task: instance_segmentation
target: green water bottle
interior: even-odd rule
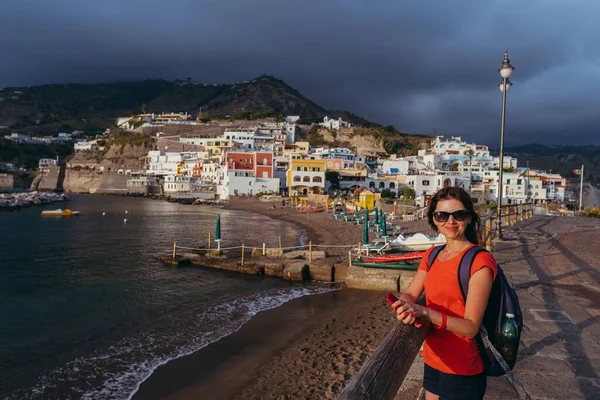
[[[517,324],[514,318],[514,314],[507,313],[502,323],[501,330],[501,339],[503,354],[502,354],[511,369],[513,368],[515,363],[519,344],[519,333]]]

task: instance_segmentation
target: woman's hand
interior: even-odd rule
[[[416,328],[421,328],[421,324],[416,320],[423,317],[426,315],[426,308],[417,304],[403,300],[398,300],[392,305],[392,309],[395,309],[397,315],[397,319],[408,325],[415,324]]]

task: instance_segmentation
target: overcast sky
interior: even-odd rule
[[[390,124],[405,132],[461,136],[468,140],[499,147],[501,112],[500,76],[498,72],[506,49],[515,70],[511,79],[513,86],[508,94],[505,139],[507,145],[536,142],[558,144],[600,144],[600,2],[596,0],[174,0],[168,2],[155,0],[23,0],[3,2],[0,8],[0,87],[72,82],[101,82],[155,78],[173,79],[189,77],[205,83],[231,83],[265,74],[277,76],[325,108],[343,109],[382,124]]]

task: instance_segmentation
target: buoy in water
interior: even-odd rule
[[[102,214],[104,217],[106,213],[104,212]]]
[[[128,214],[128,212],[129,211],[125,210],[125,214]]]
[[[127,223],[127,219],[125,217],[124,221],[125,225]]]

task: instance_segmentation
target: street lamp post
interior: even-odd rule
[[[502,106],[501,129],[500,143],[499,166],[499,180],[498,191],[497,214],[497,238],[502,240],[501,219],[502,193],[503,191],[503,155],[504,139],[505,123],[506,101],[506,95],[512,84],[508,80],[511,75],[514,68],[510,63],[507,50],[505,51],[503,63],[499,71],[503,81],[498,85],[502,93]]]

